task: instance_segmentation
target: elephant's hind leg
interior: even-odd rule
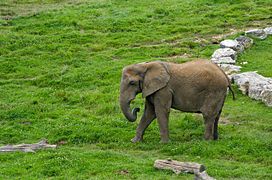
[[[144,113],[138,126],[136,132],[136,136],[132,139],[131,140],[133,143],[138,142],[143,140],[143,137],[145,130],[156,117],[155,112],[154,106],[146,99],[145,106],[145,108]]]
[[[205,132],[204,136],[206,140],[217,140],[218,138],[218,121],[221,113],[221,109],[217,114],[209,114],[207,115],[203,114],[205,126]]]
[[[216,116],[212,115],[207,115],[203,114],[204,119],[205,129],[204,138],[207,140],[212,140],[214,139],[213,135],[214,129],[214,124]]]
[[[218,138],[218,123],[222,110],[222,108],[219,112],[219,113],[215,119],[214,124],[213,136],[214,140],[217,140]]]
[[[204,118],[205,128],[205,132],[204,136],[206,140],[211,140],[218,139],[218,121],[224,104],[225,96],[226,98],[225,92],[221,92],[217,93],[214,93],[207,96],[205,103],[204,103],[202,108],[200,110],[202,113]]]

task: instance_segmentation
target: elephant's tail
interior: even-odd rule
[[[230,83],[228,87],[231,93],[232,93],[233,99],[234,101],[236,99],[235,96],[234,92],[231,87],[231,85]]]

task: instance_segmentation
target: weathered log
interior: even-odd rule
[[[205,171],[205,167],[202,165],[197,163],[189,162],[181,162],[173,160],[156,160],[154,164],[154,167],[158,169],[168,169],[173,171],[174,173],[179,174],[182,172],[195,173],[201,172]]]
[[[41,149],[52,148],[54,149],[58,146],[56,145],[52,145],[48,144],[46,140],[43,140],[37,143],[31,144],[26,144],[12,145],[8,145],[0,147],[0,152],[12,152],[16,151],[31,152],[35,152],[37,150]]]
[[[206,169],[204,165],[192,162],[181,162],[173,160],[156,160],[154,164],[154,167],[158,169],[163,169],[172,170],[174,173],[179,174],[182,172],[186,173],[190,173],[195,174],[195,179],[198,180],[214,180],[214,178],[210,177],[205,170]]]

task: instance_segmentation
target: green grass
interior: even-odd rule
[[[252,71],[252,70],[256,71],[260,74],[267,77],[272,77],[271,62],[272,64],[272,54],[270,49],[272,46],[272,39],[270,36],[268,39],[263,41],[261,40],[255,40],[254,46],[247,51],[243,54],[241,56],[238,61],[242,64],[243,62],[247,62],[248,63],[241,66],[243,66],[243,71]]]
[[[192,175],[186,174],[176,175],[168,171],[160,171],[153,168],[154,160],[168,158],[184,161],[195,161],[205,165],[210,175],[218,179],[272,179],[272,111],[261,102],[252,100],[242,94],[235,88],[237,100],[233,101],[229,95],[225,104],[222,115],[229,123],[225,125],[220,124],[219,128],[220,136],[218,141],[207,142],[202,139],[204,130],[202,117],[176,111],[172,111],[170,118],[170,145],[159,144],[159,132],[157,122],[153,122],[147,130],[144,143],[130,144],[130,139],[134,136],[137,123],[129,123],[121,113],[118,101],[121,70],[126,65],[139,62],[156,60],[171,61],[180,63],[197,58],[209,58],[218,45],[213,43],[219,40],[214,37],[235,31],[237,36],[245,29],[257,27],[265,27],[271,23],[272,0],[234,0],[230,1],[186,0],[151,1],[147,0],[131,1],[116,0],[112,1],[99,1],[29,0],[19,1],[7,0],[0,2],[0,25],[0,145],[26,143],[34,143],[44,138],[53,144],[60,144],[57,150],[41,150],[34,154],[21,152],[0,154],[0,179],[46,179],[50,178],[65,179],[193,179]],[[239,62],[248,61],[242,71],[257,71],[266,76],[272,76],[270,68],[272,37],[264,41],[255,41],[254,46],[239,57]],[[134,101],[133,106],[140,106],[143,110],[143,100],[139,97]]]

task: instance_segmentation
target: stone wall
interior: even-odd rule
[[[213,56],[212,54],[211,61],[213,62],[223,69],[223,70],[235,84],[237,84],[242,93],[247,95],[252,98],[256,100],[260,100],[266,104],[267,106],[272,107],[272,78],[264,77],[260,75],[256,72],[249,72],[239,73],[242,67],[236,65],[237,55],[253,45],[253,40],[255,38],[264,40],[270,35],[272,35],[272,27],[268,27],[264,29],[253,29],[245,32],[245,36],[241,36],[233,40],[229,39],[220,42],[220,48],[214,51]]]

